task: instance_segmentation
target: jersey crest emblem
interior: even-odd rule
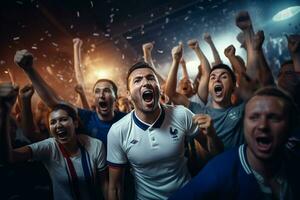
[[[173,139],[174,137],[174,139],[177,138],[178,138],[178,131],[175,127],[174,130],[171,126],[170,129],[170,133]]]

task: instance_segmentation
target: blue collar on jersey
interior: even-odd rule
[[[156,121],[152,126],[154,128],[160,128],[164,120],[165,116],[165,112],[163,107],[161,104],[161,113],[159,117]],[[149,125],[145,123],[140,120],[139,120],[135,114],[135,112],[133,112],[132,117],[133,115],[133,119],[136,125],[140,128],[145,131],[146,130],[150,127]]]

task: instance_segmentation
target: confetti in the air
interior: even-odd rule
[[[58,44],[54,42],[52,42],[52,45],[56,47],[58,47]]]

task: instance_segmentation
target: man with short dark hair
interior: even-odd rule
[[[116,123],[111,128],[108,135],[108,148],[107,159],[109,167],[109,199],[123,199],[123,181],[124,167],[129,164],[132,168],[132,172],[135,179],[136,199],[166,199],[175,191],[183,186],[190,180],[190,176],[188,172],[184,155],[184,142],[186,137],[196,137],[206,150],[212,154],[215,154],[222,150],[222,144],[216,136],[211,119],[208,115],[195,115],[183,106],[176,106],[162,105],[159,103],[160,89],[158,81],[155,73],[151,66],[144,62],[138,62],[129,69],[127,80],[128,95],[134,106],[134,110]]]
[[[202,113],[209,114],[213,119],[216,132],[224,144],[225,150],[233,147],[238,146],[244,142],[242,131],[242,119],[244,108],[244,103],[240,102],[240,103],[236,105],[232,105],[231,98],[235,88],[236,80],[235,75],[228,65],[220,64],[213,67],[209,75],[208,90],[211,97],[211,104],[204,106],[190,101],[189,108],[193,113]]]

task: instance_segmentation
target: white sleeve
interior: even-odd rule
[[[185,112],[186,128],[187,128],[186,133],[188,137],[193,137],[198,134],[199,134],[199,130],[200,131],[197,125],[198,124],[193,123],[193,119],[192,118],[195,114],[188,109],[184,107]]]
[[[43,161],[51,159],[51,155],[54,148],[55,148],[54,140],[53,138],[49,138],[29,145],[27,145],[31,148],[33,155],[33,160],[42,161]]]
[[[95,144],[100,148],[97,148],[98,152],[97,151],[96,161],[97,173],[99,173],[103,171],[106,167],[106,152],[105,148],[103,144],[100,140],[96,140],[97,143]]]
[[[122,144],[121,129],[120,127],[116,127],[113,125],[110,129],[108,134],[107,157],[107,161],[108,165],[112,166],[119,167],[123,166],[127,164],[127,158],[126,154],[123,149],[121,145]]]

